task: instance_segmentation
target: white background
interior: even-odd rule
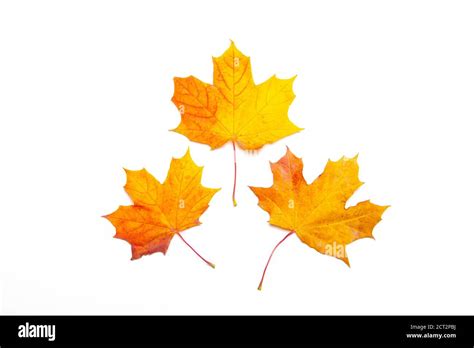
[[[470,1],[171,1],[1,1],[0,8],[0,313],[10,314],[474,314],[473,190],[474,3]],[[170,100],[173,92],[173,77],[193,75],[212,83],[212,56],[220,55],[232,40],[252,60],[255,81],[259,84],[275,73],[283,79],[298,74],[294,87],[296,98],[289,111],[291,119],[305,130],[251,154],[238,151],[238,208],[231,207],[233,164],[231,145],[213,151],[169,130],[179,124],[179,114]],[[268,163],[282,157],[286,145],[305,161],[304,175],[309,182],[322,172],[327,159],[359,154],[360,178],[366,183],[350,201],[350,205],[369,198],[375,203],[391,205],[374,231],[376,240],[358,240],[348,247],[351,269],[336,259],[319,254],[292,236],[275,252],[262,292],[256,288],[270,250],[287,232],[268,226],[268,214],[257,207],[257,199],[245,185],[271,186],[272,178]],[[182,234],[194,247],[218,266],[214,270],[206,266],[177,238],[173,240],[166,258],[159,253],[132,262],[129,244],[113,238],[115,228],[101,216],[131,202],[123,190],[125,175],[122,168],[136,169],[145,167],[161,181],[165,177],[171,157],[181,157],[189,145],[195,162],[205,166],[203,182],[208,187],[222,187],[201,219],[203,224]]]

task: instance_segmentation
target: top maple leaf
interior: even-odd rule
[[[233,198],[235,206],[235,176],[236,172],[235,155],[235,149],[236,145],[245,150],[255,150],[301,130],[288,119],[288,109],[295,97],[292,87],[296,76],[289,79],[280,79],[275,76],[258,85],[254,83],[251,70],[250,59],[239,51],[232,41],[230,47],[218,58],[213,57],[214,72],[213,77],[213,86],[201,81],[193,76],[182,78],[174,78],[174,93],[172,100],[177,107],[181,114],[181,122],[178,127],[172,130],[187,137],[192,141],[209,145],[213,149],[219,148],[231,140],[234,151],[234,191]]]

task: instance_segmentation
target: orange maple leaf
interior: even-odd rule
[[[250,187],[259,199],[259,206],[270,214],[269,224],[291,231],[274,247],[266,265],[259,286],[260,291],[268,265],[275,250],[283,241],[293,234],[297,235],[301,241],[321,253],[335,257],[343,261],[349,266],[349,261],[345,250],[346,245],[358,239],[365,238],[373,238],[372,231],[374,227],[381,219],[382,214],[389,207],[376,205],[367,200],[345,209],[346,202],[362,184],[358,177],[359,168],[357,162],[357,156],[351,159],[344,157],[335,162],[329,160],[322,174],[312,183],[308,185],[303,175],[303,161],[298,158],[288,148],[286,153],[277,163],[270,163],[274,181],[273,186],[268,188]]]
[[[218,189],[207,188],[201,185],[202,167],[197,166],[192,159],[188,150],[185,155],[178,159],[173,158],[166,178],[163,185],[144,169],[136,171],[125,169],[127,181],[124,187],[134,204],[130,206],[121,206],[113,213],[105,216],[116,228],[115,238],[123,239],[132,245],[132,260],[157,252],[166,253],[172,238],[176,235],[185,243],[202,259],[209,265],[214,268],[214,264],[206,260],[185,241],[181,234],[185,230],[200,224],[199,218],[208,207],[209,202]]]
[[[233,199],[234,206],[236,205],[235,194],[237,165],[236,164],[236,145],[245,150],[255,150],[301,130],[288,119],[288,109],[295,96],[292,87],[295,77],[288,79],[280,79],[275,76],[258,85],[254,83],[251,70],[250,59],[237,49],[232,41],[230,47],[219,57],[213,59],[214,70],[213,85],[205,83],[193,76],[182,78],[174,78],[174,93],[172,100],[180,112],[182,121],[174,131],[187,137],[192,141],[209,145],[213,149],[219,148],[231,140],[233,146],[234,156],[234,176]]]

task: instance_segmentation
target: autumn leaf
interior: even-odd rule
[[[199,218],[208,207],[209,202],[218,189],[207,188],[201,185],[202,167],[197,166],[193,161],[188,150],[185,155],[178,159],[172,159],[168,174],[163,184],[158,181],[145,169],[135,171],[125,169],[127,180],[124,187],[134,204],[130,206],[120,206],[114,213],[105,216],[116,228],[115,238],[123,239],[132,245],[132,260],[157,252],[166,253],[172,238],[176,235],[186,244],[203,260],[214,269],[214,264],[206,260],[185,241],[181,234],[185,230],[200,224]]]
[[[344,157],[335,162],[329,160],[322,174],[312,183],[308,185],[303,175],[303,162],[288,149],[286,153],[278,162],[270,164],[274,180],[273,186],[268,188],[250,187],[259,199],[259,206],[270,214],[269,223],[280,228],[290,231],[274,248],[265,267],[259,287],[261,289],[263,281],[268,265],[275,250],[282,242],[295,233],[302,242],[321,253],[335,257],[343,261],[349,266],[349,262],[346,252],[346,245],[358,239],[365,238],[373,238],[372,231],[375,225],[381,220],[381,216],[388,206],[379,206],[368,201],[364,201],[348,208],[345,207],[347,201],[362,184],[358,177],[359,168],[357,162],[357,156],[351,159]]]
[[[174,131],[187,137],[192,141],[208,145],[213,149],[219,148],[228,142],[232,142],[234,155],[234,178],[233,199],[234,207],[236,204],[235,195],[237,166],[236,161],[236,146],[246,150],[255,150],[301,130],[288,119],[288,109],[295,96],[292,88],[295,77],[288,79],[279,79],[275,75],[259,85],[255,85],[252,75],[250,59],[237,49],[232,41],[230,47],[219,57],[213,59],[214,72],[213,85],[205,83],[193,76],[182,78],[174,78],[174,93],[172,100],[181,114],[181,122]]]

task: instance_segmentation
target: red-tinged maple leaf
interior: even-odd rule
[[[199,218],[208,207],[209,202],[218,189],[207,188],[201,185],[202,167],[197,166],[193,161],[188,150],[182,158],[172,160],[166,180],[162,184],[144,169],[136,171],[126,169],[127,181],[124,187],[134,204],[130,206],[121,206],[113,213],[105,216],[116,228],[115,238],[123,239],[132,245],[132,260],[157,252],[166,253],[172,238],[176,235],[185,243],[203,260],[213,268],[214,264],[206,260],[185,241],[181,233],[190,228],[200,224]]]

